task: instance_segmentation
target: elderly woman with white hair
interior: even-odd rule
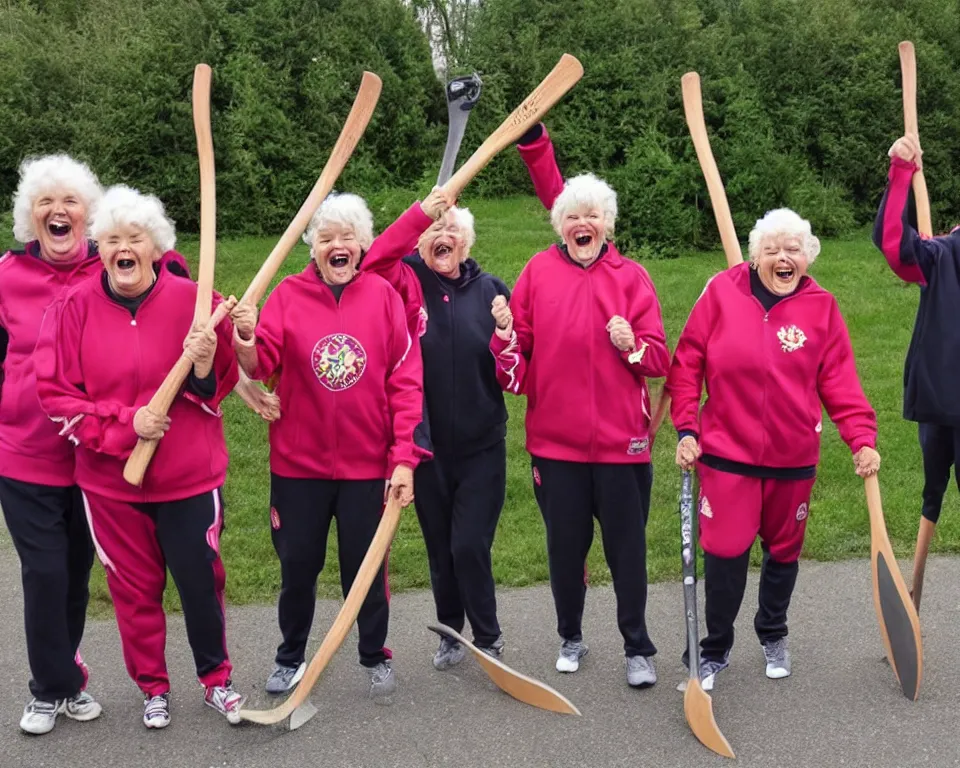
[[[700,482],[699,515],[700,539],[704,552],[707,636],[701,642],[700,670],[704,689],[713,689],[716,674],[727,667],[734,640],[734,624],[744,595],[751,547],[759,535],[763,550],[758,609],[754,625],[764,652],[767,678],[779,679],[792,673],[787,641],[787,612],[795,585],[819,455],[823,405],[853,454],[856,474],[866,477],[879,469],[876,416],[861,388],[848,331],[835,298],[806,274],[821,247],[808,222],[789,209],[772,210],[759,220],[749,237],[749,262],[720,273],[710,281],[694,307],[678,342],[665,390],[672,396],[671,417],[680,437],[675,460],[684,470],[696,467]],[[701,409],[701,393],[705,385],[708,397]]]
[[[88,224],[102,193],[99,182],[87,166],[63,154],[28,159],[20,166],[20,182],[13,200],[14,235],[26,247],[6,253],[0,260],[0,347],[2,394],[0,398],[0,505],[21,562],[27,652],[32,678],[28,684],[33,698],[26,706],[19,727],[29,734],[43,734],[52,730],[59,714],[81,721],[96,719],[102,708],[85,689],[89,673],[78,652],[84,629],[93,552],[80,493],[74,479],[74,449],[58,435],[59,428],[46,417],[37,399],[34,351],[45,311],[62,291],[85,280],[101,269],[95,248],[87,239]]]
[[[329,195],[315,214],[303,238],[311,245],[311,261],[301,273],[284,278],[266,300],[258,322],[256,307],[244,302],[234,309],[234,346],[241,365],[253,380],[268,380],[280,371],[277,387],[282,415],[270,425],[271,511],[272,539],[281,564],[281,588],[278,609],[282,638],[267,685],[267,692],[278,695],[291,689],[303,675],[306,644],[313,621],[317,578],[323,567],[330,522],[336,517],[341,580],[344,596],[348,593],[380,521],[386,481],[403,506],[413,501],[415,467],[429,452],[417,444],[414,437],[422,416],[422,384],[400,296],[381,276],[357,269],[360,259],[373,241],[373,218],[363,200],[354,194]],[[389,618],[388,589],[383,566],[363,603],[358,619],[360,664],[369,670],[372,697],[387,696],[397,688],[386,642]]]
[[[115,609],[127,671],[144,695],[143,725],[160,729],[170,724],[169,683],[164,653],[166,628],[162,599],[169,567],[180,595],[189,641],[206,703],[236,723],[242,698],[231,686],[231,665],[225,643],[224,587],[225,575],[219,551],[223,519],[221,492],[228,460],[219,403],[237,384],[237,363],[231,347],[232,325],[225,319],[212,331],[192,327],[197,286],[158,267],[162,254],[175,246],[174,228],[158,199],[119,185],[106,191],[92,222],[92,233],[99,243],[103,272],[66,293],[48,310],[36,349],[37,394],[46,413],[76,448],[76,480],[82,491],[93,541],[105,570]],[[165,417],[153,412],[147,404],[183,352],[194,362],[188,382]],[[122,475],[124,466],[139,438],[160,440],[157,450],[140,489],[127,484]]]
[[[531,455],[534,492],[546,525],[550,577],[562,644],[556,666],[559,672],[576,672],[587,651],[581,627],[586,588],[583,570],[594,534],[594,517],[600,522],[605,554],[616,592],[618,624],[623,637],[628,685],[641,688],[657,682],[652,657],[657,651],[648,634],[645,615],[647,586],[645,527],[649,511],[652,476],[650,461],[650,409],[646,378],[665,376],[669,361],[659,302],[651,279],[644,268],[621,254],[612,241],[617,211],[616,194],[605,182],[589,174],[569,179],[552,206],[551,221],[562,242],[532,257],[520,274],[509,303],[500,295],[491,302],[496,328],[490,342],[501,386],[508,392],[527,395],[526,446]]]

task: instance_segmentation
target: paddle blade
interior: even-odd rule
[[[542,709],[562,714],[581,715],[580,711],[564,696],[552,688],[511,668],[502,662],[486,654],[450,627],[438,624],[427,627],[432,631],[460,643],[471,652],[494,683],[503,691],[520,702]]]
[[[695,677],[691,677],[684,693],[684,712],[687,723],[698,740],[709,749],[722,756],[729,758],[736,758],[732,748],[720,730],[715,721],[712,709],[712,699],[702,688],[699,680]]]
[[[290,716],[289,729],[295,730],[303,725],[311,719],[317,714],[317,709],[308,698],[307,700],[298,707]]]

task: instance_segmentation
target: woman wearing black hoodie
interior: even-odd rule
[[[433,224],[423,206],[415,204],[391,226],[419,236],[417,253],[402,258],[403,253],[382,251],[374,245],[366,255],[361,269],[377,272],[391,282],[404,299],[409,326],[415,327],[423,358],[425,399],[434,459],[421,464],[415,472],[416,509],[426,543],[438,621],[460,632],[469,618],[477,648],[499,658],[504,646],[498,618],[490,552],[505,495],[507,413],[488,343],[495,327],[489,308],[497,294],[509,299],[510,292],[502,280],[482,270],[469,254],[475,239],[473,215],[466,209],[451,207]],[[517,144],[542,202],[548,209],[563,186],[548,133],[540,123]],[[460,644],[443,637],[432,663],[440,671],[461,663],[466,651]]]

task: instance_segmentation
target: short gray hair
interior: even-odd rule
[[[97,239],[123,225],[135,225],[141,227],[147,231],[161,252],[172,250],[176,242],[174,222],[165,214],[163,204],[156,196],[144,194],[125,185],[116,185],[107,189],[98,207],[92,223],[91,232],[93,238]]]
[[[373,231],[373,217],[365,201],[358,195],[346,193],[331,193],[321,204],[309,223],[303,236],[304,242],[311,247],[311,255],[315,235],[318,230],[334,224],[351,227],[358,242],[365,252],[369,248],[374,238]]]
[[[468,253],[476,241],[475,224],[474,216],[469,209],[453,206],[448,209],[447,215],[452,216],[454,221],[460,229],[463,235],[465,245]]]
[[[38,238],[33,226],[32,208],[42,193],[60,189],[74,192],[83,202],[87,210],[86,226],[88,230],[98,203],[103,193],[97,177],[87,165],[65,154],[25,158],[19,169],[20,180],[13,198],[13,235],[20,242],[25,243]]]
[[[577,176],[567,180],[562,191],[556,199],[551,210],[551,223],[557,235],[562,235],[562,224],[565,217],[569,212],[582,207],[597,208],[603,212],[605,221],[605,237],[609,239],[614,235],[617,213],[617,195],[609,184],[590,173]]]
[[[799,237],[801,241],[801,247],[809,265],[812,263],[820,253],[820,240],[812,234],[811,224],[791,209],[783,208],[773,210],[767,212],[762,219],[757,220],[754,229],[750,232],[748,249],[750,260],[755,262],[759,258],[762,241],[769,236],[786,235]]]

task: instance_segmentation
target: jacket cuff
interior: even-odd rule
[[[918,169],[917,165],[911,161],[906,161],[899,157],[895,156],[890,158],[890,162],[891,168],[909,170],[911,174],[916,172]]]
[[[516,331],[514,330],[511,335],[511,338],[507,340],[502,339],[496,332],[496,329],[491,337],[490,346],[491,352],[496,356],[498,356],[512,345],[516,343]]]
[[[694,439],[699,441],[699,437],[697,432],[693,430],[689,429],[679,429],[678,432],[678,442],[682,441],[685,437],[693,437]]]
[[[867,435],[863,436],[860,436],[851,441],[850,448],[852,454],[856,454],[862,447],[869,447],[876,450],[876,435]]]

